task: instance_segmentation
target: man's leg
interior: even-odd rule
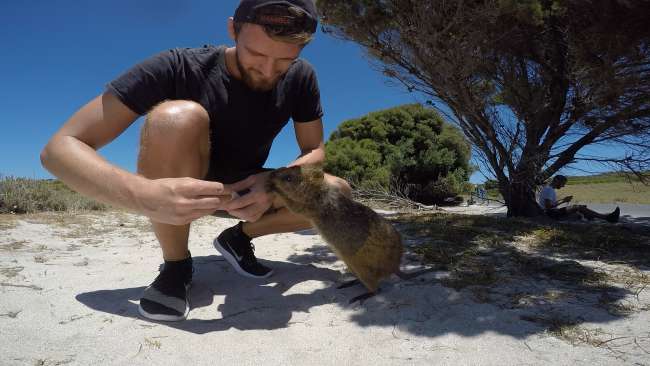
[[[184,177],[203,178],[207,172],[209,160],[209,116],[203,107],[192,101],[168,101],[155,106],[147,116],[142,130],[138,163],[138,173],[150,179]],[[149,287],[145,289],[139,305],[140,314],[153,320],[174,321],[185,319],[189,312],[188,289],[191,282],[193,269],[191,257],[188,250],[189,225],[176,226],[152,221],[153,230],[160,243],[165,263],[160,273]]]
[[[207,172],[209,161],[209,116],[203,107],[197,103],[189,101],[167,101],[158,105],[147,115],[145,123],[142,129],[138,165],[138,173],[150,179],[184,177],[203,178]],[[152,221],[153,229],[160,243],[163,253],[163,258],[170,261],[183,259],[187,257],[190,224],[180,226],[158,223]]]
[[[254,254],[254,247],[250,240],[254,238],[270,234],[296,231],[311,228],[311,223],[303,217],[294,214],[287,209],[278,197],[273,204],[272,208],[256,222],[241,222],[234,226],[223,231],[214,241],[214,246],[235,269],[240,274],[247,277],[260,278],[269,277],[273,273],[271,269],[258,262]],[[326,174],[325,179],[327,183],[347,195],[351,197],[351,189],[348,183],[342,179]]]
[[[304,218],[289,211],[279,198],[273,204],[274,209],[255,222],[245,222],[242,228],[245,234],[251,238],[254,238],[266,235],[278,233],[291,232],[307,229],[312,227],[311,223]],[[325,180],[327,184],[339,190],[348,197],[351,197],[352,190],[349,184],[343,179],[325,173]]]
[[[588,219],[598,218],[604,220],[611,222],[617,222],[619,218],[620,213],[620,209],[618,207],[612,212],[608,214],[602,214],[592,210],[583,205],[579,205],[577,206],[571,206],[575,211],[579,212],[583,215]]]

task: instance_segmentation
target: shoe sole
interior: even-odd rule
[[[246,277],[258,279],[268,278],[273,274],[273,270],[271,270],[265,275],[261,276],[257,276],[249,273],[244,270],[240,267],[238,262],[235,257],[226,250],[218,240],[216,237],[213,242],[214,247],[235,270],[239,274]]]
[[[184,314],[180,316],[177,316],[165,314],[152,314],[147,312],[138,304],[138,310],[139,314],[145,318],[152,320],[169,322],[182,321],[186,319],[189,314],[190,309],[189,302],[189,290],[191,286],[191,283],[186,286],[186,294],[187,298],[186,303],[186,308]]]

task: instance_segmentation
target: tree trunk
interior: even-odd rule
[[[543,212],[536,201],[535,185],[530,183],[534,181],[532,180],[529,182],[523,181],[511,182],[504,182],[504,184],[500,184],[500,190],[505,200],[508,209],[507,214],[508,217],[534,217],[539,215]]]

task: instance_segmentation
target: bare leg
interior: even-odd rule
[[[601,219],[606,219],[607,215],[599,213],[589,209],[586,207],[581,207],[579,210],[580,214],[581,213],[587,217],[593,217]]]
[[[254,238],[266,235],[278,233],[291,232],[308,229],[312,227],[311,223],[307,220],[300,216],[296,215],[287,209],[282,202],[278,200],[273,205],[273,209],[263,216],[256,222],[244,222],[242,229],[247,236]]]
[[[279,199],[274,202],[273,206],[274,210],[265,215],[256,222],[245,222],[242,227],[245,234],[251,238],[254,238],[266,235],[278,233],[290,232],[312,228],[311,223],[304,218],[291,212],[285,207],[283,202]],[[340,190],[350,198],[352,190],[348,183],[343,179],[326,174],[325,181],[330,185]]]
[[[188,101],[167,101],[158,105],[148,114],[142,130],[138,163],[138,173],[150,179],[182,177],[203,178],[207,173],[209,158],[209,115],[202,106],[194,102]],[[190,224],[177,226],[152,221],[152,226],[163,252],[163,258],[168,261],[182,260],[187,257]]]
[[[576,206],[571,206],[566,209],[569,214],[578,212],[583,215],[588,219],[598,218],[603,220],[607,220],[610,214],[602,214],[592,210],[583,205],[574,205]]]

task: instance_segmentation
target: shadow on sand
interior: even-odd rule
[[[615,288],[601,287],[597,296],[587,284],[567,286],[563,282],[542,280],[516,284],[506,283],[491,287],[489,294],[493,301],[477,301],[476,289],[459,291],[443,286],[438,273],[432,273],[411,281],[386,281],[379,296],[368,300],[362,305],[347,305],[348,300],[365,291],[359,286],[339,290],[335,288],[341,278],[341,272],[315,267],[312,263],[331,263],[333,257],[323,245],[316,245],[309,255],[293,256],[290,262],[264,261],[276,271],[270,279],[254,280],[239,276],[218,256],[194,257],[196,270],[191,295],[191,305],[193,310],[211,306],[215,296],[224,296],[224,303],[214,308],[214,319],[193,319],[191,312],[188,320],[180,322],[151,322],[197,334],[227,330],[231,328],[242,330],[269,330],[290,327],[293,312],[309,312],[313,308],[332,303],[353,313],[349,320],[361,326],[383,326],[396,327],[402,332],[432,337],[447,333],[474,336],[487,332],[493,332],[516,337],[524,337],[546,331],[546,326],[529,320],[541,316],[569,317],[575,323],[589,322],[604,323],[616,320],[626,315],[613,315],[598,307],[602,294],[607,294],[609,301],[615,301],[626,296],[629,292]],[[145,287],[100,290],[76,295],[77,300],[94,310],[125,317],[138,318],[137,302]],[[559,291],[568,294],[551,302],[512,303],[511,296],[513,291],[533,295]],[[323,283],[310,293],[294,293],[288,290],[307,281],[318,281]]]

